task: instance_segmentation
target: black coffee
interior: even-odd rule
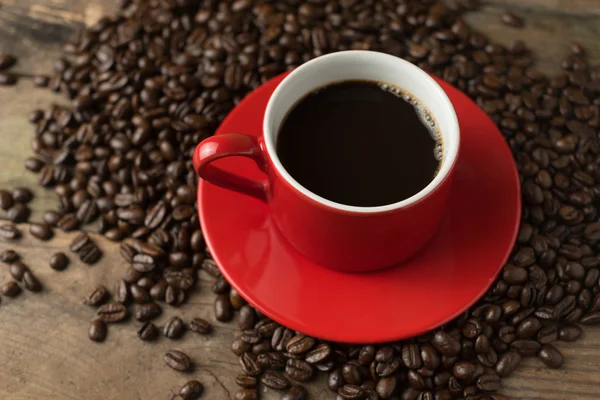
[[[316,90],[298,102],[289,113],[283,123],[277,139],[277,153],[285,169],[303,186],[312,192],[331,201],[347,205],[368,207],[391,204],[405,199],[417,193],[427,186],[436,175],[441,161],[442,148],[435,122],[427,110],[415,99],[389,85],[371,81],[342,81]]]

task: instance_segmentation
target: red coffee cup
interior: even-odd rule
[[[298,67],[283,80],[269,100],[264,118],[262,136],[258,137],[233,133],[210,137],[199,144],[194,152],[193,163],[198,175],[210,183],[260,199],[268,204],[273,219],[285,238],[303,255],[325,267],[346,272],[367,272],[396,265],[422,248],[435,232],[443,216],[459,149],[460,136],[458,122],[453,106],[443,90],[428,74],[409,62],[387,54],[368,51],[344,51],[318,57]],[[425,188],[416,194],[397,203],[374,207],[358,207],[336,203],[321,197],[303,187],[284,169],[276,153],[276,139],[281,125],[289,110],[306,95],[320,87],[343,80],[370,80],[391,84],[414,96],[429,110],[436,122],[443,141],[443,156],[438,174]],[[250,157],[265,174],[264,180],[254,180],[225,171],[211,164],[215,160],[232,156]],[[394,176],[389,176],[390,184],[394,184]]]

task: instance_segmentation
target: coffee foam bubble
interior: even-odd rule
[[[443,142],[441,133],[434,118],[429,110],[418,100],[413,96],[392,85],[385,83],[379,83],[379,87],[383,90],[387,91],[401,98],[414,107],[418,117],[423,124],[427,127],[430,134],[436,143],[434,149],[434,156],[438,161],[442,161],[444,152],[443,147]]]

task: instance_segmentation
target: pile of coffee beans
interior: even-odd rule
[[[561,65],[565,72],[551,79],[534,70],[532,53],[518,40],[505,47],[489,41],[484,35],[471,30],[460,14],[476,2],[459,0],[452,6],[433,0],[290,0],[280,1],[258,0],[124,0],[118,17],[104,18],[66,46],[64,58],[55,63],[55,75],[44,83],[72,99],[72,108],[57,106],[30,114],[37,131],[30,145],[36,156],[27,160],[26,168],[37,173],[40,185],[54,187],[59,200],[57,210],[45,213],[44,223],[68,231],[98,220],[100,232],[112,241],[120,241],[123,258],[130,265],[117,285],[114,302],[101,306],[89,333],[92,340],[104,340],[105,324],[126,319],[135,304],[134,317],[144,324],[138,331],[139,338],[149,341],[158,331],[150,321],[161,313],[160,302],[175,306],[185,302],[200,268],[215,276],[215,317],[220,321],[230,321],[236,313],[242,332],[231,347],[239,358],[242,374],[235,379],[241,387],[234,397],[239,400],[258,399],[261,385],[284,391],[283,400],[308,398],[300,384],[323,372],[329,374],[328,384],[337,399],[489,399],[502,400],[501,379],[513,373],[523,357],[537,357],[551,368],[560,367],[564,359],[552,342],[576,340],[582,333],[580,325],[600,324],[600,225],[597,208],[600,204],[600,68],[588,66],[584,49],[575,43]],[[433,332],[412,339],[381,345],[352,345],[324,342],[287,329],[257,313],[226,283],[206,249],[198,221],[195,197],[197,179],[191,161],[194,146],[212,133],[226,114],[249,92],[276,75],[321,54],[348,49],[376,50],[400,56],[435,74],[467,93],[496,122],[511,148],[519,170],[523,195],[522,222],[516,246],[500,277],[479,303],[454,321]],[[164,356],[165,364],[178,371],[189,371],[193,364],[189,356],[174,349]],[[520,18],[508,14],[501,20],[512,26],[522,25]],[[97,303],[106,287],[89,295],[88,304]],[[195,321],[193,330],[203,333],[209,329],[205,321]],[[81,238],[78,254],[86,247],[89,239]]]
[[[0,294],[10,298],[18,296],[22,291],[21,286],[27,290],[34,293],[42,291],[42,287],[41,283],[27,265],[21,261],[20,255],[15,251],[11,249],[7,249],[0,253],[0,262],[7,265],[12,279],[0,285]],[[6,236],[3,236],[5,232],[10,231],[15,236],[10,240],[20,237],[20,231],[13,224],[5,224],[0,227],[0,240],[6,240]]]

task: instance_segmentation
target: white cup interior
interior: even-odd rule
[[[453,106],[443,90],[428,74],[416,66],[402,59],[387,54],[369,51],[343,51],[318,57],[300,66],[284,79],[274,92],[268,103],[264,120],[264,138],[267,151],[279,173],[296,189],[312,199],[330,207],[344,211],[363,213],[383,212],[407,206],[423,198],[442,182],[449,172],[455,162],[459,145],[459,126]],[[281,125],[290,109],[307,94],[328,84],[345,80],[371,80],[393,85],[417,98],[432,114],[442,135],[443,147],[443,157],[441,166],[437,175],[423,190],[402,201],[387,205],[372,207],[361,207],[346,205],[334,202],[317,195],[300,185],[285,169],[276,154],[276,140]]]

